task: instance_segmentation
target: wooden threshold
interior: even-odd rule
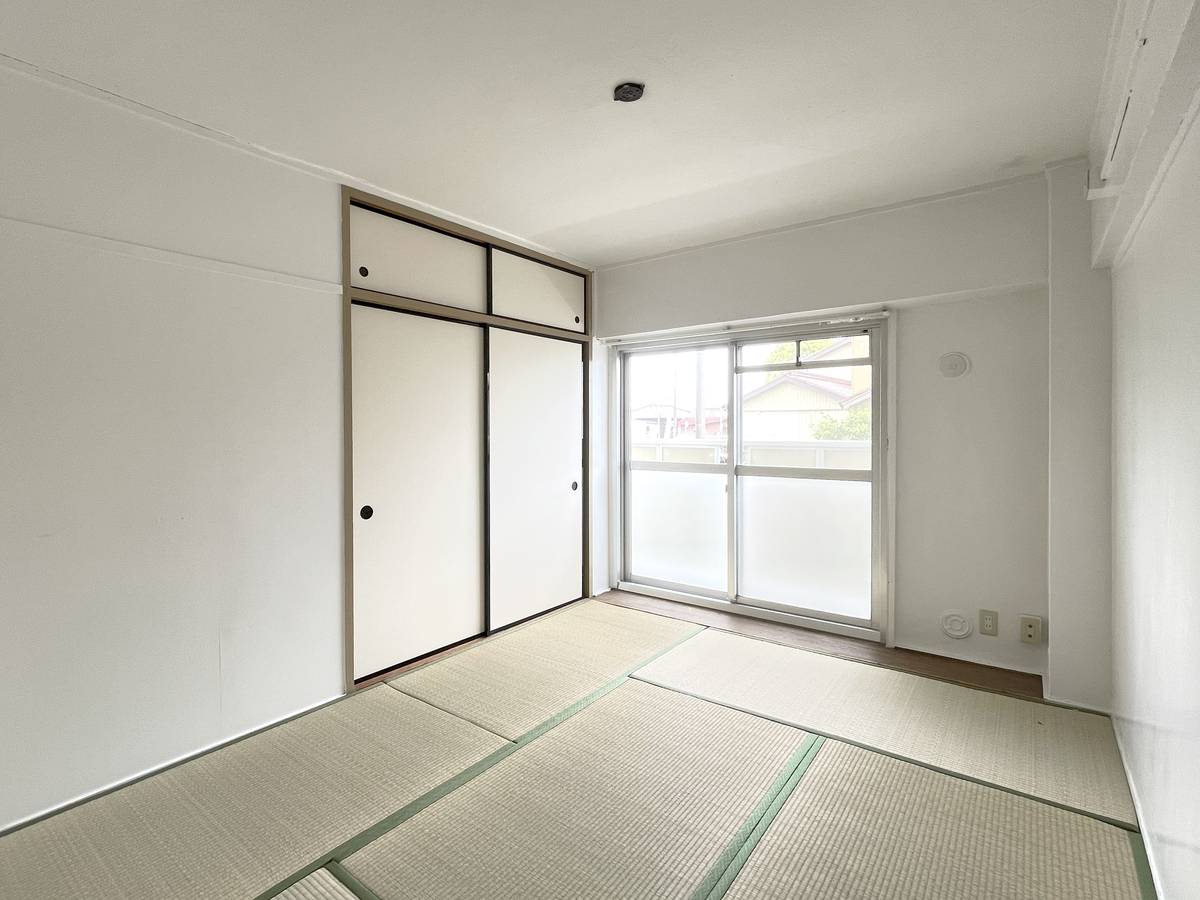
[[[695,623],[788,646],[902,671],[957,684],[1039,701],[1044,700],[1041,676],[900,648],[889,648],[871,641],[813,630],[790,624],[774,622],[686,603],[622,591],[609,591],[594,598],[613,604]]]
[[[354,682],[353,691],[359,691],[390,680],[404,673],[460,652],[486,639],[487,635],[481,634],[476,636],[374,674]]]
[[[461,652],[479,644],[531,623],[588,601],[588,597],[582,597],[543,611],[495,630],[489,634],[480,634],[376,673],[354,682],[352,691],[358,691],[392,679],[405,673]]]
[[[614,590],[595,596],[596,600],[698,624],[779,644],[888,668],[961,685],[1039,701],[1044,699],[1041,676],[900,648],[889,648],[871,641],[823,632],[660,598]],[[355,684],[353,690],[361,690],[462,651],[489,638],[481,635],[374,675]],[[586,601],[578,600],[564,608]]]

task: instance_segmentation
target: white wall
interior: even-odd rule
[[[1106,711],[1111,707],[1111,566],[1106,564],[1111,545],[1110,439],[1111,423],[1111,301],[1109,269],[1091,266],[1091,214],[1086,200],[1088,160],[1082,158],[1048,168],[1050,266],[1049,273],[1049,425],[1048,576],[1049,626],[1062,640],[1050,638],[1045,689],[1046,697]]]
[[[695,250],[642,263],[601,270],[597,278],[599,332],[613,335],[868,305],[892,307],[897,330],[897,566],[895,638],[902,646],[1043,674],[1047,647],[1019,643],[1016,617],[1024,611],[1046,617],[1047,411],[1047,188],[1041,177]],[[945,609],[962,609],[974,616],[980,607],[999,611],[1001,635],[953,640],[943,635],[939,621]],[[938,356],[953,349],[971,354],[976,366],[967,377],[949,382],[937,371]]]
[[[602,298],[598,305],[598,335],[611,336],[965,292],[992,292],[1045,283],[1047,267],[1045,179],[1035,177],[940,199],[927,200],[602,270]]]
[[[895,639],[899,646],[1040,674],[1045,669],[1046,647],[1019,642],[1017,617],[1024,612],[1046,617],[1047,362],[1047,299],[1044,287],[998,296],[904,309],[895,316],[897,332]],[[967,612],[977,629],[965,639],[951,639],[941,631],[940,616],[950,608]],[[971,359],[971,371],[958,378],[944,378],[938,367],[939,356],[950,351],[965,352]],[[977,630],[980,607],[999,612],[999,636],[983,636]]]
[[[0,827],[333,697],[342,689],[341,354],[338,191],[335,185],[97,100],[0,68],[0,466],[5,485],[0,511],[0,586],[6,627],[0,630],[1,770]]]
[[[1194,120],[1125,259],[1113,272],[1113,613],[1114,716],[1161,895],[1172,900],[1194,897],[1200,879],[1200,601],[1200,351],[1200,134],[1200,125]]]

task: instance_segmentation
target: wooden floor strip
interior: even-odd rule
[[[888,668],[971,687],[1037,700],[1043,700],[1042,676],[896,647],[886,647],[879,643],[751,617],[746,615],[628,592],[613,590],[598,596],[597,600],[628,608],[637,609],[787,646]]]

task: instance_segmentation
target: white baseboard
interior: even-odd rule
[[[196,750],[169,760],[163,763],[52,806],[9,823],[0,825],[0,837],[66,810],[120,789],[263,731],[316,710],[346,696],[339,694],[230,737],[204,746]]]
[[[1136,823],[1141,836],[1146,855],[1156,897],[1162,896],[1159,886],[1161,882],[1160,874],[1156,861],[1154,848],[1149,840],[1145,829],[1143,812],[1138,790],[1126,758],[1126,753],[1118,723],[1114,717],[1113,726],[1120,758],[1135,810]]]

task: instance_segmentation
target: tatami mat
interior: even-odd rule
[[[90,900],[249,898],[273,886],[323,853],[504,745],[498,737],[387,687],[379,686],[198,758],[0,838],[0,897],[43,900],[86,897]]]
[[[624,900],[666,900],[691,897],[762,804],[774,791],[810,738],[801,731],[631,680],[345,860],[346,869],[382,898],[561,900],[565,898],[620,898]]]
[[[358,900],[352,892],[325,869],[318,869],[276,896],[279,900]]]
[[[1136,819],[1109,718],[968,688],[709,629],[636,672],[637,678],[834,737],[839,738],[1133,826]]]
[[[1097,820],[845,744],[827,740],[733,882],[724,900],[779,900],[817,898],[824,900],[962,900],[967,897],[1001,900],[1139,900],[1143,897],[1131,842],[1138,836]]]
[[[703,629],[697,625],[590,600],[500,634],[491,639],[394,679],[390,685],[513,741],[567,707],[674,644]]]

